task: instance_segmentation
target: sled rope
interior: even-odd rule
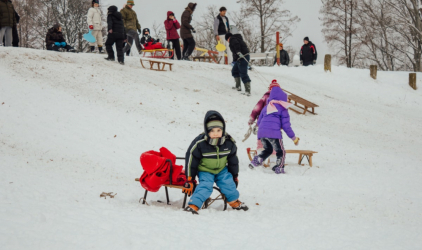
[[[245,137],[243,141],[241,142],[244,142],[249,138],[252,133],[253,129],[251,125],[250,125],[248,130],[246,134],[244,135]]]

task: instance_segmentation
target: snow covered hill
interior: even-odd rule
[[[422,114],[422,92],[412,90],[407,84],[408,72],[379,72],[379,80],[370,79],[368,70],[347,69],[343,67],[333,67],[333,73],[324,73],[321,65],[308,68],[259,68],[251,72],[253,95],[248,98],[230,89],[233,84],[229,67],[204,63],[176,62],[173,72],[158,72],[142,69],[137,57],[127,57],[125,66],[105,61],[101,55],[57,53],[30,49],[0,48],[0,249],[111,249],[420,249],[422,229]],[[241,200],[251,208],[248,212],[222,211],[216,209],[202,210],[199,217],[181,211],[182,195],[180,190],[169,190],[173,205],[169,206],[155,202],[166,198],[164,191],[149,194],[150,207],[137,203],[144,190],[133,180],[143,173],[138,157],[143,152],[165,146],[178,155],[183,156],[192,139],[203,130],[202,122],[205,112],[212,109],[220,111],[227,121],[228,131],[237,140],[241,164],[240,185]],[[316,115],[301,116],[291,112],[293,128],[302,141],[298,148],[318,151],[313,168],[297,165],[297,155],[287,155],[287,175],[277,176],[270,170],[248,170],[246,148],[255,146],[256,141],[252,138],[242,144],[250,111],[275,77],[285,89],[320,105]],[[100,199],[101,192],[116,192],[115,199]],[[285,139],[285,148],[296,149],[290,139]]]

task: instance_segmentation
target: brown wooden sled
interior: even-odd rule
[[[293,153],[299,154],[299,159],[298,164],[301,165],[304,158],[306,157],[311,168],[313,166],[313,162],[312,160],[313,154],[319,153],[318,152],[307,150],[286,150],[286,153],[289,154],[295,154]],[[251,162],[253,159],[257,154],[257,150],[252,150],[249,148],[247,148],[247,152],[250,160]],[[267,168],[271,166],[270,165],[269,159],[266,165],[264,162],[264,166]]]
[[[293,94],[290,94],[288,97],[289,102],[293,103],[295,106],[305,111],[302,113],[296,110],[291,108],[291,110],[299,114],[306,114],[306,112],[316,115],[315,110],[316,107],[320,107],[319,106],[300,97]],[[299,104],[303,105],[301,106],[297,105]]]
[[[142,67],[147,69],[144,65],[143,61],[148,62],[149,62],[150,66],[149,70],[162,71],[166,71],[165,68],[166,65],[168,65],[171,72],[172,71],[172,67],[173,63],[164,62],[160,61],[158,61],[147,59],[140,59],[140,60]],[[157,69],[154,69],[154,65],[157,65]]]

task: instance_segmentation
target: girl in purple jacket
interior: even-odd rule
[[[299,141],[291,127],[290,118],[288,111],[288,109],[292,104],[287,102],[287,94],[279,87],[274,87],[271,91],[270,96],[267,102],[267,106],[263,109],[259,117],[257,125],[258,125],[258,139],[260,139],[264,147],[264,151],[262,151],[260,155],[254,157],[253,161],[249,165],[251,169],[261,166],[264,161],[272,154],[273,150],[276,150],[277,161],[276,165],[271,169],[277,174],[285,174],[284,168],[286,152],[283,145],[281,129],[283,129],[288,136],[294,141],[295,145],[298,145]]]

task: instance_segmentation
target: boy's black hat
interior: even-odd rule
[[[305,37],[304,40],[304,41],[308,41],[309,43],[309,37]]]

